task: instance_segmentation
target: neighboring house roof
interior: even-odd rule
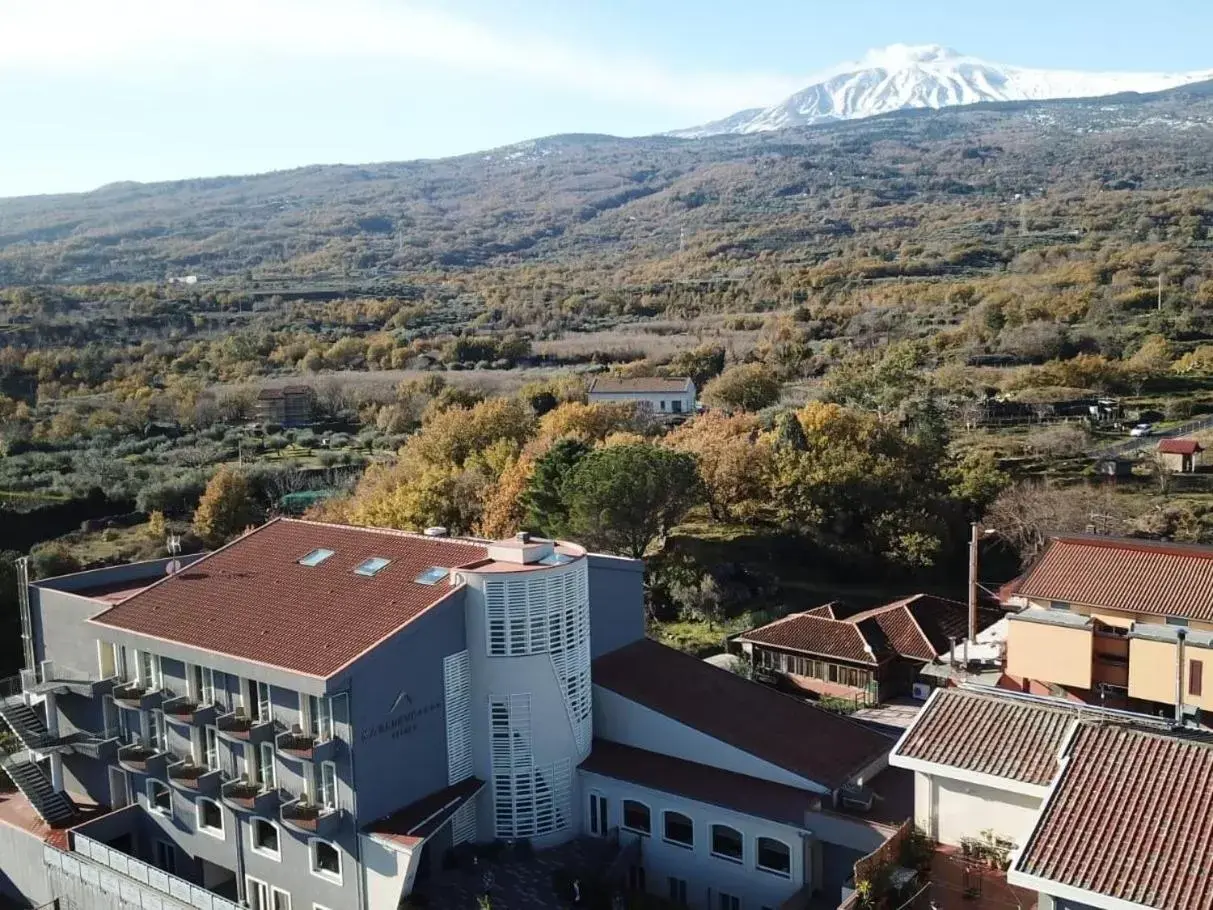
[[[1213,799],[1213,747],[1208,742],[1128,727],[1090,724],[1077,730],[1065,767],[1014,867],[1014,871],[1146,907],[1209,910],[1213,907]]]
[[[803,612],[803,615],[813,616],[831,619],[836,619],[843,618],[838,615],[841,605],[837,602],[830,602]]]
[[[269,400],[282,399],[286,397],[305,396],[310,396],[314,394],[313,390],[310,386],[304,385],[289,385],[278,388],[266,388],[261,390],[258,394],[258,399],[263,400]]]
[[[953,640],[966,638],[968,629],[968,610],[966,604],[926,594],[919,594],[837,620],[835,605],[828,604],[803,613],[795,614],[742,634],[738,640],[869,664],[879,664],[882,657],[891,653],[915,660],[929,661],[950,650]],[[978,614],[978,632],[993,625],[1003,616],[999,611],[980,607]]]
[[[596,738],[589,757],[582,762],[579,769],[654,790],[679,795],[696,801],[802,828],[806,825],[805,814],[821,808],[820,796],[809,791]],[[650,806],[654,831],[659,830],[660,820],[657,806]]]
[[[1018,594],[1025,597],[1114,608],[1134,612],[1176,616],[1213,622],[1213,547],[1085,535],[1053,537],[1019,584]]]
[[[1078,708],[1018,697],[995,690],[981,692],[960,688],[937,689],[893,751],[893,756],[946,765],[962,770],[1006,778],[1030,785],[1047,786],[1058,771],[1059,753],[1068,732],[1080,715]]]
[[[438,830],[444,824],[465,804],[476,797],[485,784],[482,780],[472,777],[422,798],[384,818],[377,820],[366,827],[366,833],[406,848],[414,848]]]
[[[593,683],[716,739],[830,789],[837,789],[889,750],[890,740],[857,722],[817,708],[804,701],[714,667],[698,659],[648,639],[642,639],[595,659],[592,669]]]
[[[1196,439],[1167,438],[1160,441],[1157,448],[1159,454],[1194,455],[1204,450]]]
[[[874,622],[858,623],[851,620],[838,620],[817,615],[810,611],[784,617],[769,624],[743,633],[738,640],[826,657],[835,657],[858,663],[877,665],[886,650],[884,636],[878,624]]]
[[[428,537],[409,533],[278,518],[137,593],[91,620],[98,624],[322,678],[332,675],[358,656],[456,591],[445,579],[434,585],[419,584],[415,579],[430,567],[452,568],[487,558],[485,543]],[[370,557],[388,558],[389,564],[369,578],[353,570]],[[323,547],[334,554],[315,566],[302,566],[298,560]]]
[[[614,394],[678,393],[692,391],[692,381],[686,377],[663,378],[659,377],[641,377],[628,379],[596,378],[592,380],[589,389],[589,393]]]

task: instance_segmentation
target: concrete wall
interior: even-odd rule
[[[1023,844],[1035,821],[1041,805],[1041,798],[940,776],[915,773],[915,824],[941,843],[956,845],[964,838],[981,838],[983,830],[991,830],[1019,845]]]
[[[0,820],[0,895],[16,902],[20,905],[38,906],[49,902],[55,896],[52,892],[43,859],[43,843],[41,839],[22,829]]]
[[[1008,625],[1007,660],[1007,674],[1083,689],[1091,689],[1093,641],[1093,632],[1089,629],[1072,628],[1012,618]]]
[[[693,383],[687,392],[603,392],[597,391],[589,393],[589,403],[617,403],[636,402],[649,408],[655,414],[665,414],[680,413],[693,416],[696,405],[696,394]],[[674,412],[673,401],[681,402],[681,412]]]
[[[99,671],[96,629],[85,621],[107,610],[110,606],[91,599],[70,593],[30,586],[31,625],[33,629],[36,661],[51,660],[60,667],[96,678]]]
[[[821,793],[830,793],[829,788],[702,733],[600,686],[594,685],[595,736],[635,747]],[[824,750],[830,748],[829,743],[821,743]]]
[[[581,815],[585,820],[590,795],[601,794],[608,800],[608,825],[621,825],[624,799],[635,799],[649,806],[652,836],[641,836],[641,859],[646,872],[646,891],[663,897],[669,897],[668,877],[672,876],[687,881],[687,902],[693,907],[716,909],[720,892],[739,896],[744,908],[777,907],[806,883],[805,847],[801,832],[796,828],[587,772],[580,772],[582,800]],[[789,847],[792,874],[788,878],[756,869],[756,844],[759,836],[777,839]],[[739,863],[712,855],[710,826],[714,824],[725,824],[740,832],[744,840],[744,861]],[[661,814],[666,810],[677,811],[692,819],[695,833],[693,849],[664,842]],[[623,840],[637,836],[621,830],[620,835]],[[589,834],[588,823],[583,823],[583,832]]]
[[[608,653],[645,636],[644,591],[644,561],[596,554],[590,554],[589,559],[589,585],[592,658]]]
[[[1129,640],[1129,696],[1169,704],[1175,705],[1177,665],[1177,646],[1173,643],[1134,637]],[[1213,708],[1213,650],[1187,643],[1184,648],[1183,687],[1184,704],[1208,710]],[[1190,693],[1190,675],[1193,662],[1202,664],[1200,696]]]

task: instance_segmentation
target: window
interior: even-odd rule
[[[668,878],[669,890],[669,897],[670,901],[679,906],[687,906],[687,881],[672,876]]]
[[[449,573],[449,569],[442,567],[430,567],[418,575],[415,579],[415,583],[430,586],[437,584],[448,577]]]
[[[672,400],[671,403],[671,409],[673,413],[682,413],[682,401],[678,400]]]
[[[248,706],[250,715],[257,723],[263,723],[272,720],[272,698],[270,685],[266,683],[252,680],[248,680]]]
[[[739,897],[722,892],[718,893],[718,906],[719,910],[741,910],[741,902]]]
[[[317,548],[298,560],[298,563],[303,566],[312,567],[319,565],[334,555],[334,551],[324,548]]]
[[[115,669],[115,674],[121,682],[130,682],[134,667],[127,648],[123,645],[114,644],[113,647]]]
[[[677,812],[667,811],[664,815],[664,841],[678,845],[693,848],[694,844],[694,827],[690,818]]]
[[[215,679],[216,675],[215,671],[210,668],[197,668],[199,675],[199,691],[198,696],[199,702],[203,705],[210,705],[216,703],[216,683]]]
[[[176,875],[176,849],[173,843],[161,840],[156,840],[155,845],[154,864],[163,871],[171,875]]]
[[[629,830],[644,834],[651,834],[651,827],[650,810],[648,806],[640,802],[632,800],[623,800],[623,827]]]
[[[158,656],[141,650],[138,654],[138,682],[149,689],[157,690],[161,688],[160,664]]]
[[[316,875],[340,882],[341,878],[341,860],[339,851],[334,845],[314,838],[310,843],[311,861],[311,871]]]
[[[1188,619],[1181,617],[1171,616],[1167,616],[1165,621],[1166,625],[1178,627],[1188,627],[1189,623]]]
[[[267,790],[276,788],[275,748],[273,742],[265,742],[260,745],[260,759],[257,770],[257,781]]]
[[[147,796],[150,809],[153,811],[171,818],[173,815],[171,790],[167,785],[160,781],[150,778],[147,782]]]
[[[1068,602],[1058,601],[1050,601],[1049,608],[1055,610],[1059,610],[1066,611],[1070,610],[1070,605]]]
[[[204,763],[207,768],[211,770],[215,770],[219,769],[219,741],[216,728],[209,726],[204,729]]]
[[[630,865],[628,873],[628,884],[629,890],[639,892],[645,892],[647,889],[645,868],[640,865]]]
[[[246,876],[246,902],[251,910],[270,910],[268,891],[268,886],[262,881]]]
[[[167,750],[167,741],[164,717],[162,711],[151,711],[148,716],[148,745],[154,752],[162,752]]]
[[[253,852],[276,860],[280,860],[279,830],[277,825],[263,818],[253,818],[250,830],[250,841]]]
[[[740,832],[728,826],[718,824],[711,827],[711,852],[715,856],[738,862],[743,861],[743,837]]]
[[[365,560],[354,569],[355,574],[367,577],[373,577],[390,564],[390,560],[382,557],[372,557]]]
[[[271,910],[290,910],[291,904],[291,898],[289,892],[274,886],[271,890]]]
[[[663,399],[659,401],[660,411],[666,411],[666,400]]]
[[[759,837],[757,841],[757,867],[762,870],[784,876],[790,876],[790,847],[782,842],[771,838]]]
[[[196,802],[197,820],[197,829],[220,838],[224,838],[224,827],[222,810],[218,803],[213,800],[203,797],[199,797]]]
[[[337,809],[337,785],[336,764],[331,761],[326,761],[321,764],[320,785],[318,797],[319,804],[326,809]]]
[[[327,697],[319,697],[306,695],[308,732],[319,741],[327,741],[333,737],[333,723],[332,700]]]
[[[1203,663],[1199,660],[1194,659],[1189,661],[1188,681],[1188,693],[1192,696],[1202,696],[1202,691]]]

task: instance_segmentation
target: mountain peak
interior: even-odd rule
[[[963,56],[953,49],[945,46],[936,44],[912,45],[898,43],[875,49],[868,50],[860,62],[859,66],[869,68],[902,69],[918,64],[944,62],[959,59]]]

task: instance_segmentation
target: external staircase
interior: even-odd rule
[[[16,752],[9,754],[0,754],[0,767],[16,785],[40,817],[50,826],[64,826],[77,817],[77,807],[66,794],[55,790],[47,776],[35,762],[29,760],[28,753]]]

